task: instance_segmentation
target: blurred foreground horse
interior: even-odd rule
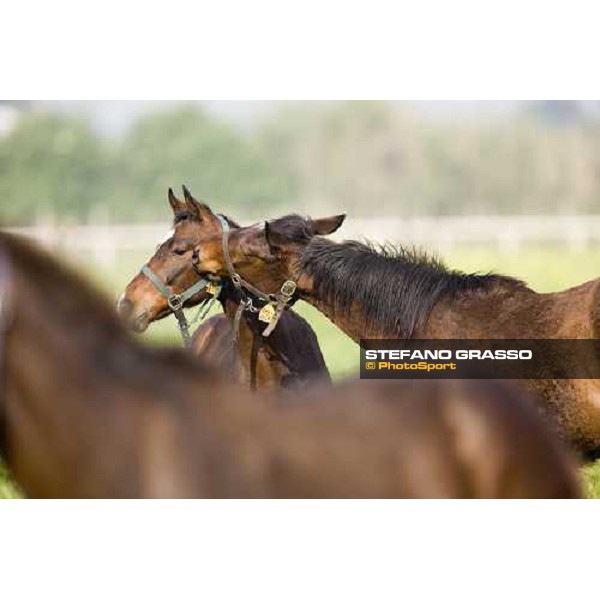
[[[182,352],[153,351],[134,342],[98,293],[49,256],[8,235],[0,233],[0,365],[0,452],[14,478],[29,497],[212,497],[216,498],[283,497],[577,497],[578,489],[571,464],[519,393],[499,382],[354,382],[335,388],[305,390],[301,395],[285,391],[287,401],[280,406],[256,401],[256,395],[223,380]]]
[[[185,202],[178,200],[169,188],[168,199],[174,214],[174,233],[157,248],[156,252],[127,286],[118,303],[119,313],[132,329],[141,333],[152,322],[174,313],[187,326],[182,312],[184,307],[190,307],[209,302],[216,295],[225,315],[214,316],[198,327],[189,344],[194,353],[202,358],[206,364],[231,372],[235,381],[254,389],[264,389],[281,386],[298,388],[310,381],[330,382],[330,377],[314,331],[304,319],[292,311],[288,311],[273,334],[267,337],[262,335],[267,325],[260,320],[258,310],[252,311],[253,301],[252,293],[245,293],[234,285],[230,278],[225,277],[218,281],[201,280],[193,266],[191,248],[200,238],[220,231],[219,222],[214,223],[209,207],[195,200],[184,185]],[[186,242],[173,245],[174,235]],[[237,229],[237,224],[227,217],[228,225]]]
[[[200,274],[229,275],[235,272],[243,284],[261,290],[265,299],[289,287],[293,292],[277,304],[281,308],[300,298],[314,305],[354,340],[383,338],[394,339],[427,338],[450,339],[596,339],[600,337],[600,278],[558,293],[539,294],[515,278],[493,274],[466,274],[451,270],[422,252],[389,246],[377,248],[355,241],[337,243],[322,237],[335,231],[343,224],[344,215],[315,219],[289,216],[229,232],[227,228],[197,244],[196,265]],[[600,381],[596,379],[536,379],[528,382],[541,408],[560,435],[586,459],[600,458]],[[591,344],[589,352],[581,357],[594,373],[600,368],[600,360]],[[562,369],[573,356],[555,357]],[[182,243],[175,234],[174,245]],[[212,220],[219,222],[218,214]]]

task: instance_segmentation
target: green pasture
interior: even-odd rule
[[[538,291],[546,292],[558,290],[581,283],[600,275],[600,246],[574,252],[558,246],[530,246],[510,253],[502,252],[488,246],[456,246],[444,252],[443,257],[449,266],[471,272],[475,271],[484,272],[492,271],[519,277]],[[304,303],[298,303],[297,310],[311,323],[317,334],[329,368],[335,378],[340,378],[357,374],[359,354],[357,345],[317,311]],[[116,300],[125,285],[138,270],[146,257],[141,254],[124,252],[118,258],[114,267],[93,264],[91,257],[81,256],[77,259],[81,272],[91,277],[108,295],[111,300]],[[169,318],[154,325],[141,337],[142,341],[153,344],[176,345],[180,343],[174,319]],[[582,470],[586,492],[589,497],[600,498],[600,460]],[[17,497],[17,493],[0,466],[0,498]]]

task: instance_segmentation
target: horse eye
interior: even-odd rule
[[[186,254],[187,250],[188,249],[182,248],[175,248],[171,251],[173,251],[173,253],[179,256]]]

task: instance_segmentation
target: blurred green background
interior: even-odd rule
[[[600,245],[593,236],[577,244],[580,228],[600,214],[600,115],[598,102],[441,103],[362,102],[222,103],[150,103],[0,102],[0,224],[20,227],[76,266],[114,301],[153,251],[158,238],[123,247],[108,234],[119,225],[130,227],[154,223],[166,231],[171,217],[164,197],[167,187],[187,183],[197,196],[243,223],[292,211],[316,215],[344,211],[353,219],[376,217],[399,226],[415,217],[466,217],[515,215],[536,225],[538,216],[577,217],[570,235],[544,241],[529,239],[525,232],[517,244],[500,244],[495,239],[466,242],[449,241],[444,231],[431,227],[426,233],[427,249],[439,252],[449,266],[467,271],[494,271],[520,277],[538,291],[554,291],[597,277],[600,273]],[[299,303],[297,310],[308,318],[318,334],[329,368],[336,378],[357,374],[359,352],[355,344],[310,306]],[[61,244],[62,233],[76,225],[103,225],[103,235],[110,237],[107,253],[94,247],[69,248]],[[169,318],[152,326],[142,339],[155,344],[180,344],[174,320]],[[600,498],[600,462],[584,469],[587,493]],[[16,496],[16,491],[0,468],[0,498]],[[375,225],[368,236],[379,237]],[[400,234],[391,241],[405,242]]]
[[[27,224],[42,220],[61,222],[134,222],[163,220],[164,210],[158,199],[163,198],[167,187],[185,183],[203,197],[218,203],[222,210],[244,216],[260,216],[266,210],[274,214],[288,209],[310,213],[317,209],[343,210],[355,217],[378,215],[526,214],[597,213],[600,196],[600,103],[596,102],[308,102],[196,102],[174,103],[124,102],[0,102],[0,217],[4,224]]]

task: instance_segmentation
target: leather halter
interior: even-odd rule
[[[241,316],[244,311],[255,312],[261,312],[258,308],[254,307],[252,298],[247,295],[246,291],[268,304],[274,307],[274,314],[267,326],[262,333],[263,337],[268,337],[276,327],[285,309],[292,305],[297,298],[295,297],[297,286],[296,282],[292,280],[286,280],[278,292],[274,294],[266,294],[242,278],[236,271],[229,252],[229,238],[230,228],[226,218],[222,215],[216,214],[222,229],[222,250],[227,271],[232,282],[241,295],[241,300],[234,321],[234,340],[237,340]]]
[[[183,309],[186,302],[209,285],[210,281],[204,278],[202,278],[196,283],[185,290],[180,294],[175,293],[155,274],[147,264],[142,267],[141,271],[167,300],[167,304],[177,319],[180,332],[186,348],[191,348],[191,336],[189,330],[189,325]],[[204,316],[218,295],[220,289],[220,284],[205,312],[204,310]]]

